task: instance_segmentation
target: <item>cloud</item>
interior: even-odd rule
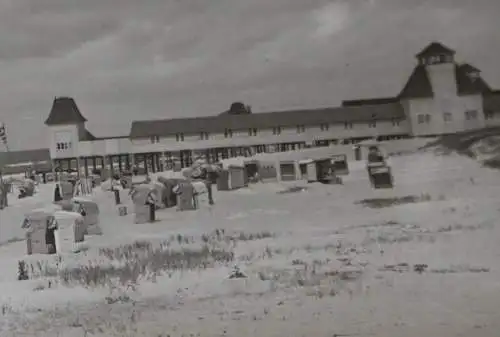
[[[335,34],[339,33],[345,28],[348,23],[351,12],[348,4],[343,2],[334,2],[323,7],[315,11],[315,18],[317,21],[317,28],[314,34],[315,37],[322,38],[329,37]]]
[[[41,123],[47,117],[54,95],[72,95],[89,121],[89,126],[95,134],[126,134],[133,119],[161,118],[215,114],[227,108],[233,100],[242,100],[259,110],[332,105],[338,104],[341,99],[392,94],[398,91],[414,64],[413,56],[431,40],[440,40],[456,49],[459,56],[481,68],[492,84],[500,86],[500,70],[496,61],[500,53],[497,16],[500,4],[497,0],[434,0],[430,1],[372,0],[272,0],[149,0],[145,2],[130,0],[0,0],[0,119],[8,124],[13,148],[35,147],[45,143],[45,131]]]

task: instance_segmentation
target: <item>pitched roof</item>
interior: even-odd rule
[[[146,121],[134,121],[131,127],[130,138],[143,138],[181,133],[190,134],[197,134],[201,132],[222,132],[226,129],[237,130],[245,130],[250,128],[267,129],[274,127],[294,127],[298,125],[307,125],[327,123],[361,122],[373,120],[389,120],[395,118],[405,118],[403,107],[398,102],[389,104],[369,105],[355,107],[341,107],[270,112],[238,115],[232,115],[228,114],[215,116]]]
[[[8,165],[24,163],[30,162],[34,162],[51,161],[49,149],[36,149],[34,150],[13,151],[7,152],[0,152],[0,165]]]
[[[442,55],[454,55],[455,51],[445,46],[439,42],[432,42],[420,52],[416,55],[418,58],[431,56]]]
[[[428,76],[425,66],[421,65],[417,65],[414,69],[408,80],[402,90],[398,96],[398,98],[431,98],[434,96],[431,83]]]
[[[96,138],[89,130],[85,128],[83,134],[79,136],[79,141],[92,141],[97,140],[97,136]]]
[[[83,123],[87,121],[82,115],[80,111],[73,98],[69,97],[55,97],[52,106],[49,116],[45,122],[46,125],[57,125],[72,124]]]
[[[483,107],[484,111],[496,112],[500,112],[500,91],[493,91],[483,96]]]
[[[468,63],[465,63],[458,66],[464,71],[468,73],[475,72],[482,72],[477,68]]]
[[[345,107],[350,107],[368,105],[372,105],[385,104],[396,103],[400,100],[396,97],[389,97],[387,98],[372,98],[368,99],[350,100],[346,100],[342,101],[342,106]]]
[[[455,65],[455,73],[457,85],[457,95],[486,94],[492,91],[490,87],[480,76],[475,78],[470,76],[470,71],[477,72],[477,69],[467,64],[463,65]]]
[[[251,107],[246,105],[242,102],[233,102],[228,110],[222,112],[218,115],[224,115],[228,114],[237,115],[244,114],[248,114],[252,113],[251,108]]]

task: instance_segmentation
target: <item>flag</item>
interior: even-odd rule
[[[0,141],[5,145],[7,145],[7,137],[6,128],[4,123],[0,123]]]

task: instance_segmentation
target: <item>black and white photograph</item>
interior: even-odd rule
[[[402,337],[499,337],[500,329],[500,0],[52,0],[0,0],[0,301],[0,337],[332,337],[347,336]]]

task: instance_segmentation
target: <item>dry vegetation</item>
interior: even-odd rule
[[[428,194],[423,194],[419,196],[412,195],[400,197],[380,198],[364,199],[357,202],[357,203],[370,208],[383,208],[412,203],[425,202],[431,201],[432,197]]]
[[[140,330],[137,323],[140,319],[141,310],[150,310],[142,298],[139,302],[134,295],[138,285],[145,281],[156,283],[159,276],[171,277],[174,273],[193,270],[202,270],[235,264],[250,267],[243,271],[236,266],[226,279],[242,279],[269,285],[268,292],[293,290],[318,300],[334,297],[347,292],[351,297],[358,291],[365,291],[363,280],[370,276],[377,278],[387,277],[389,273],[417,273],[423,275],[469,273],[486,273],[491,270],[484,266],[452,265],[448,267],[434,268],[423,261],[415,264],[405,263],[386,265],[373,259],[373,252],[378,248],[382,256],[389,245],[413,242],[433,243],[441,237],[455,231],[470,231],[491,228],[489,222],[473,225],[447,224],[426,228],[416,224],[404,224],[394,221],[339,227],[333,232],[331,242],[323,243],[313,241],[294,247],[280,242],[277,234],[266,231],[249,233],[219,229],[196,237],[187,235],[177,234],[155,243],[148,241],[139,241],[113,248],[102,248],[97,252],[98,260],[69,267],[61,258],[53,263],[39,261],[25,266],[28,278],[45,280],[34,287],[35,292],[58,286],[82,286],[88,288],[108,288],[109,294],[99,306],[102,314],[82,312],[72,308],[70,314],[51,312],[49,319],[63,326],[81,330],[83,336],[139,336]],[[357,202],[366,207],[376,209],[429,201],[433,198],[428,194],[389,198],[365,199]],[[264,240],[258,249],[244,250],[238,255],[236,248],[258,240]],[[22,324],[48,330],[41,322],[22,316]],[[1,309],[2,316],[21,316],[5,303]],[[362,231],[356,242],[351,242],[343,235],[350,231]],[[181,336],[170,330],[158,332],[153,336]],[[258,320],[269,313],[266,308],[263,314],[253,314],[251,319]],[[456,213],[456,208],[448,208],[442,212]],[[164,303],[157,308],[161,311],[169,310]],[[302,188],[295,188],[291,193],[300,192]],[[120,313],[111,314],[112,310],[121,310]],[[433,199],[445,200],[444,195]],[[235,295],[248,295],[244,291]],[[280,263],[268,263],[274,259]],[[201,335],[196,332],[193,336]]]
[[[139,241],[114,248],[99,248],[100,261],[90,261],[86,264],[73,267],[63,267],[64,260],[57,257],[53,264],[47,261],[38,261],[29,265],[22,261],[18,276],[23,274],[22,279],[35,278],[54,278],[64,285],[80,285],[86,287],[107,287],[117,282],[122,286],[126,285],[137,284],[141,279],[154,280],[165,273],[171,276],[173,272],[181,270],[191,270],[212,268],[218,265],[226,265],[234,260],[234,248],[239,241],[244,242],[271,238],[275,235],[269,232],[247,233],[240,232],[228,234],[222,229],[218,229],[210,233],[204,234],[198,239],[180,234],[172,235],[169,239],[162,241],[156,246],[147,241]]]
[[[49,331],[56,325],[81,330],[82,336],[102,335],[111,336],[137,336],[140,332],[136,324],[140,317],[141,307],[146,305],[132,296],[141,280],[156,282],[156,276],[182,271],[211,268],[235,261],[234,248],[239,241],[243,244],[251,241],[275,238],[275,234],[268,232],[249,233],[237,232],[229,234],[222,230],[216,230],[196,238],[182,235],[174,235],[155,246],[149,241],[139,241],[114,248],[104,248],[99,250],[100,261],[74,267],[63,267],[64,263],[63,259],[56,259],[55,264],[39,261],[34,264],[26,264],[26,272],[30,277],[50,281],[37,284],[33,291],[43,291],[56,286],[56,282],[67,287],[77,285],[90,288],[108,287],[109,294],[99,306],[103,312],[98,315],[72,308],[65,312],[59,310],[43,313],[45,320],[50,320],[53,326],[45,326],[41,319],[35,320],[14,311],[7,305],[2,306],[2,316],[16,317],[20,320],[20,324],[32,330]],[[359,280],[363,275],[364,265],[357,265],[343,255],[362,251],[349,244],[338,243],[319,246],[307,245],[287,250],[267,247],[261,255],[250,257],[255,262],[260,259],[272,259],[278,255],[289,255],[302,252],[331,251],[332,258],[307,260],[291,259],[289,265],[283,269],[259,268],[255,274],[247,276],[236,266],[226,279],[234,279],[251,277],[259,282],[271,282],[271,291],[290,288],[303,289],[305,295],[319,298],[335,296],[346,288],[346,284]],[[124,315],[115,313],[111,314],[113,310],[132,312],[130,319],[116,319]],[[155,336],[177,336],[174,330]],[[261,319],[259,315],[252,315],[254,320]],[[268,315],[267,308],[262,315]]]
[[[285,189],[277,192],[277,194],[289,194],[298,193],[302,192],[307,191],[307,187],[301,186],[290,186],[292,187],[288,187]]]

